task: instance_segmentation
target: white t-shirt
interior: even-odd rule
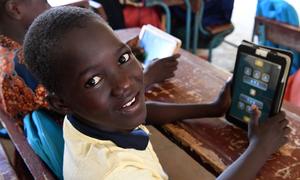
[[[121,148],[109,140],[100,140],[86,135],[77,130],[66,117],[64,122],[63,129],[65,143],[64,154],[63,172],[65,180],[86,179],[90,180],[95,179],[99,180],[103,179],[108,180],[128,179],[133,180],[163,180],[168,179],[168,177],[162,168],[150,142],[148,144],[145,150],[138,150],[131,148],[129,149]],[[144,131],[149,134],[149,132],[144,126],[140,126]]]

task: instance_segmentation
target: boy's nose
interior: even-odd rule
[[[112,79],[112,95],[116,97],[126,97],[131,94],[130,90],[132,83],[128,75],[119,75],[113,78]]]

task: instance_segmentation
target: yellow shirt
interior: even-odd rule
[[[73,127],[67,118],[65,118],[63,129],[65,144],[63,169],[64,179],[68,180],[81,179],[85,179],[90,180],[94,179],[101,180],[103,179],[108,180],[136,180],[164,180],[168,178],[162,168],[150,142],[148,144],[145,150],[127,149],[121,148],[115,145],[112,141],[106,140],[101,140],[87,136],[88,135],[83,134]],[[149,131],[143,126],[140,127],[149,134]]]

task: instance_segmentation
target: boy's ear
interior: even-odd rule
[[[46,98],[47,98],[47,100],[50,106],[50,108],[57,112],[61,114],[68,114],[70,111],[69,107],[65,105],[65,104],[62,99],[57,96],[57,95],[53,93],[49,93]]]
[[[15,0],[8,0],[5,4],[5,8],[6,12],[8,15],[9,16],[12,18],[17,20],[21,20],[22,18],[22,14],[20,8],[20,3]]]

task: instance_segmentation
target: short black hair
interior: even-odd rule
[[[59,75],[62,70],[58,70],[59,59],[63,59],[59,56],[63,53],[60,52],[63,38],[65,34],[76,28],[85,28],[89,22],[96,21],[106,24],[104,20],[101,17],[90,10],[82,8],[76,7],[64,6],[49,9],[36,18],[30,27],[25,37],[23,47],[24,47],[25,63],[33,75],[46,87],[48,91],[53,92],[59,88]]]

